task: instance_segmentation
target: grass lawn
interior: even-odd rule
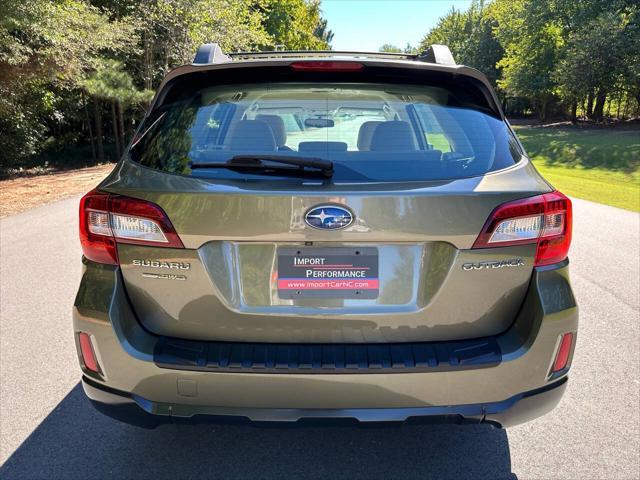
[[[527,152],[542,175],[557,189],[568,195],[634,211],[640,211],[640,130],[624,130],[619,128],[603,129],[590,129],[543,127],[514,127]]]

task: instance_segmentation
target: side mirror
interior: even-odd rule
[[[305,127],[320,128],[329,128],[334,127],[335,124],[334,120],[325,118],[308,118],[304,120]]]

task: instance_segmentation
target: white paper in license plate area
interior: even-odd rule
[[[304,247],[283,247],[278,250],[278,270],[277,285],[279,298],[285,299],[302,298],[371,299],[377,298],[379,293],[378,262],[378,250],[374,247],[346,247],[326,248]]]

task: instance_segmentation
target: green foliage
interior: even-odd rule
[[[16,93],[9,90],[0,90],[0,143],[0,165],[10,165],[14,163],[13,159],[21,159],[37,153],[39,144],[44,138],[46,131],[46,126],[41,118],[43,113],[51,111],[46,98],[46,93],[39,89],[33,84],[31,89],[25,88]]]
[[[116,60],[107,60],[96,61],[97,65],[95,71],[82,83],[82,87],[91,95],[101,99],[117,101],[125,105],[149,103],[153,95],[153,91],[149,90],[139,90],[135,88],[132,78],[127,72],[123,70],[123,64]]]
[[[90,146],[96,161],[112,135],[117,152],[122,150],[126,135],[130,135],[157,85],[170,69],[191,61],[198,45],[217,41],[226,51],[273,49],[277,44],[289,49],[326,49],[333,36],[321,14],[319,0],[2,0],[0,4],[0,158],[0,172],[29,165],[34,159],[48,157],[40,154],[45,149]]]
[[[119,21],[110,22],[108,17],[98,9],[85,2],[68,0],[62,1],[35,0],[27,2],[9,0],[2,3],[0,9],[0,107],[0,124],[4,133],[0,138],[0,170],[20,165],[30,156],[39,152],[48,134],[57,131],[57,126],[63,124],[73,117],[57,108],[61,103],[61,94],[77,94],[77,87],[91,68],[92,59],[99,55],[115,54],[132,46],[129,37],[131,26]]]
[[[423,51],[433,44],[443,44],[449,46],[457,62],[479,69],[495,84],[499,76],[499,69],[497,65],[503,54],[503,50],[493,32],[498,25],[492,13],[493,5],[486,6],[483,1],[474,0],[468,10],[463,12],[454,8],[444,17],[440,19],[438,23],[421,41],[418,50]]]
[[[523,108],[532,108],[541,120],[562,112],[574,120],[579,109],[591,118],[602,118],[606,104],[610,109],[613,99],[619,107],[624,102],[623,115],[640,108],[640,5],[635,0],[496,0],[487,4],[480,0],[475,0],[467,11],[452,9],[423,39],[420,50],[438,42],[448,45],[458,62],[478,68],[499,88],[499,92],[514,112],[521,112]]]
[[[400,53],[402,52],[401,48],[395,45],[389,44],[387,43],[382,45],[379,49],[380,52],[391,53]]]
[[[397,53],[412,54],[418,53],[418,49],[414,47],[408,42],[403,49],[395,45],[386,43],[379,48],[379,52],[393,53]]]
[[[640,36],[638,32],[638,9],[632,14],[624,10],[605,11],[590,19],[574,31],[569,32],[565,49],[561,58],[553,72],[561,97],[578,101],[594,93],[603,92],[614,92],[626,89],[635,96],[639,93],[639,66]],[[602,111],[595,111],[593,116],[602,117]]]
[[[219,43],[226,51],[251,50],[260,45],[271,45],[272,41],[263,26],[263,15],[254,7],[256,2],[249,0],[153,0],[155,1],[140,2],[132,15],[139,27],[139,33],[142,39],[145,58],[149,58],[153,72],[153,83],[155,83],[173,67],[191,62],[198,47],[204,43]]]
[[[327,19],[321,18],[314,30],[314,36],[321,40],[326,46],[326,48],[329,48],[333,38],[334,34],[328,27],[328,23]]]
[[[79,0],[61,0],[57,1],[33,0],[26,2],[8,0],[2,7],[0,14],[0,62],[10,69],[3,74],[15,73],[22,81],[26,77],[46,78],[54,82],[64,81],[73,83],[82,78],[91,67],[92,59],[100,55],[121,53],[129,51],[135,41],[133,22],[112,20],[97,8]],[[5,74],[0,79],[5,82]]]
[[[497,37],[505,47],[504,57],[498,62],[497,66],[503,69],[502,77],[499,81],[499,86],[509,94],[525,96],[531,99],[534,107],[541,119],[546,119],[548,106],[553,97],[556,85],[553,79],[553,68],[557,61],[559,51],[563,44],[562,31],[558,26],[551,23],[537,22],[539,18],[539,13],[534,5],[522,1],[510,3],[509,8],[497,10],[498,26],[495,30]],[[514,30],[520,33],[514,36]]]
[[[271,38],[273,43],[265,46],[277,46],[289,50],[321,50],[328,49],[333,33],[326,30],[326,23],[322,21],[319,0],[266,0],[262,6],[265,16],[264,26]]]

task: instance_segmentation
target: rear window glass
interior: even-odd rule
[[[232,180],[262,179],[258,173],[217,168],[191,168],[196,164],[226,162],[239,155],[271,155],[326,159],[334,162],[333,182],[365,182],[446,180],[480,175],[514,165],[522,155],[506,123],[480,107],[472,104],[461,93],[438,86],[375,84],[272,83],[268,84],[224,85],[203,89],[157,109],[145,121],[138,141],[134,143],[130,152],[132,159],[146,166],[171,173]]]

